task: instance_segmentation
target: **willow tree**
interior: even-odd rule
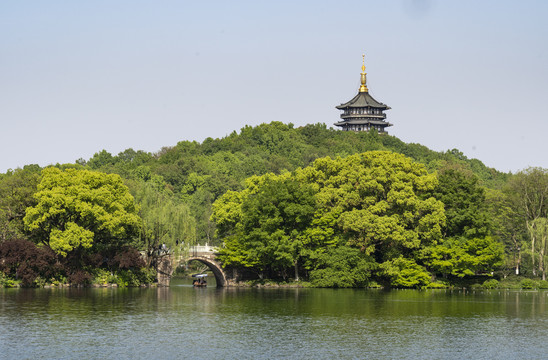
[[[196,225],[194,219],[189,210],[188,206],[175,199],[172,193],[161,184],[150,182],[142,182],[137,187],[135,194],[136,199],[140,206],[139,214],[142,220],[142,226],[140,232],[140,237],[141,245],[147,255],[147,266],[154,265],[160,257],[173,254],[177,256],[187,247],[194,244],[196,239],[195,232]]]

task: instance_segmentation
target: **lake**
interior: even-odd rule
[[[421,359],[535,359],[548,358],[547,291],[451,290],[391,290],[235,288],[193,288],[188,281],[177,281],[170,288],[0,289],[0,359],[191,359],[195,358],[238,359]]]

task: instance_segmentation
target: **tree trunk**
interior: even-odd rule
[[[521,256],[521,252],[519,248],[518,251],[518,258],[516,266],[516,275],[519,275],[520,271]]]
[[[296,260],[294,261],[295,271],[295,281],[299,281],[298,265],[298,261]]]
[[[536,276],[535,259],[535,239],[534,228],[534,224],[529,224],[528,220],[526,224],[530,234],[531,238],[531,254],[532,266],[532,270],[533,276]]]
[[[542,280],[546,280],[546,260],[544,256],[546,249],[546,235],[543,235],[541,244],[542,246],[540,249],[539,269],[539,271],[542,271]]]

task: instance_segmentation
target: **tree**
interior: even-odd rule
[[[508,186],[505,190],[508,195],[512,205],[515,210],[524,220],[530,239],[532,270],[533,275],[537,275],[537,268],[535,267],[536,251],[537,244],[536,243],[537,237],[535,232],[534,221],[539,218],[544,217],[548,217],[548,169],[532,167],[520,172],[510,179]]]
[[[431,282],[431,275],[424,267],[419,265],[412,259],[404,258],[401,254],[399,257],[388,260],[381,264],[380,267],[381,272],[385,278],[389,281],[390,285],[395,287],[414,288],[423,288],[428,286]]]
[[[524,218],[518,214],[516,208],[512,204],[508,195],[504,192],[500,190],[487,189],[486,196],[486,202],[490,219],[492,226],[492,232],[505,247],[507,255],[507,259],[509,267],[513,268],[515,275],[519,275],[520,271],[522,248],[525,249],[525,240],[528,236]]]
[[[32,238],[48,246],[59,255],[66,256],[69,252],[79,249],[88,249],[93,246],[99,251],[110,248],[119,248],[129,243],[137,234],[141,223],[134,200],[119,175],[71,169],[63,171],[57,168],[52,167],[42,170],[42,178],[38,186],[38,191],[33,195],[37,202],[35,206],[27,208],[24,220],[26,229],[32,232]]]
[[[293,179],[281,176],[275,179],[268,179],[256,194],[250,195],[242,205],[242,213],[243,221],[240,235],[261,260],[263,268],[270,267],[278,269],[284,274],[287,267],[294,267],[294,280],[299,281],[299,265],[304,251],[308,248],[307,231],[310,225],[315,209],[314,190],[312,186],[300,183]]]
[[[539,270],[542,274],[542,280],[546,280],[546,257],[548,253],[548,240],[548,218],[542,217],[534,219],[531,225],[532,231],[537,242],[538,254],[539,252],[538,265]]]
[[[225,246],[220,250],[219,259],[226,265],[247,267],[256,270],[259,276],[263,278],[265,271],[279,271],[285,279],[287,268],[293,268],[295,280],[299,281],[299,267],[303,256],[308,248],[307,230],[313,217],[315,207],[314,188],[308,185],[300,183],[287,175],[277,176],[269,175],[249,179],[247,188],[240,193],[234,192],[229,192],[222,197],[214,204],[212,219],[217,222],[220,233],[226,237]]]
[[[0,244],[0,271],[16,279],[21,279],[23,286],[32,286],[39,275],[45,279],[51,278],[56,273],[57,267],[55,255],[49,248],[39,248],[33,243],[27,240],[19,239],[11,239]]]
[[[444,237],[464,236],[468,238],[475,237],[483,237],[488,235],[490,230],[490,225],[485,202],[485,189],[478,184],[478,179],[471,171],[467,170],[460,166],[452,165],[439,170],[438,177],[439,184],[435,192],[435,197],[444,204],[446,219],[446,226],[444,229]]]
[[[440,244],[427,247],[421,251],[424,263],[434,272],[445,276],[450,275],[461,277],[479,275],[490,275],[498,267],[502,265],[504,258],[504,248],[502,244],[498,242],[490,236],[468,239],[464,237],[457,238],[455,237],[446,239]]]
[[[362,287],[368,284],[375,271],[378,267],[375,261],[371,257],[366,255],[358,249],[347,246],[341,246],[329,249],[325,252],[315,254],[314,264],[314,268],[310,273],[310,279],[313,285],[319,287],[334,287],[338,288],[357,287]]]
[[[7,240],[24,238],[24,225],[23,220],[26,208],[35,204],[35,200],[32,195],[36,192],[36,187],[39,181],[40,173],[40,168],[37,166],[25,166],[24,169],[19,169],[9,172],[0,178],[0,243]]]
[[[435,243],[441,238],[441,229],[445,222],[445,217],[442,203],[431,196],[437,184],[436,176],[429,174],[423,166],[402,155],[388,152],[373,151],[333,160],[326,158],[316,160],[308,176],[309,183],[317,183],[320,188],[317,196],[319,202],[317,216],[317,222],[331,223],[338,228],[343,238],[351,245],[356,246],[367,254],[373,255],[380,264],[402,254],[412,256],[420,247]]]
[[[175,200],[173,195],[163,184],[159,184],[152,182],[140,182],[137,186],[135,194],[136,201],[140,204],[140,209],[139,213],[142,220],[142,225],[140,233],[140,239],[142,248],[146,251],[148,266],[157,264],[159,257],[169,254],[173,254],[178,255],[185,245],[187,248],[195,243],[195,221],[189,210],[188,206]]]
[[[212,219],[217,223],[219,235],[225,238],[225,248],[221,250],[220,257],[225,264],[246,266],[263,272],[270,267],[283,270],[293,264],[298,271],[298,263],[304,263],[306,269],[315,269],[317,274],[338,273],[327,268],[333,264],[323,258],[322,254],[344,245],[359,249],[367,259],[374,259],[370,269],[400,256],[411,258],[417,257],[420,248],[437,242],[441,237],[441,229],[445,221],[443,204],[431,196],[437,184],[436,175],[428,174],[425,168],[402,155],[387,152],[375,151],[340,159],[323,158],[315,161],[311,166],[290,173],[253,178],[242,192],[229,192],[214,203]],[[313,262],[323,260],[322,269]]]
[[[114,164],[115,160],[111,153],[110,153],[103,149],[101,152],[95,153],[93,157],[89,159],[88,163],[87,161],[87,166],[94,170],[99,170],[97,169],[105,168]]]

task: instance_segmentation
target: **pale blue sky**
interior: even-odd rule
[[[365,52],[370,94],[393,108],[388,113],[389,132],[406,142],[421,143],[435,150],[459,149],[466,154],[502,171],[517,171],[528,166],[548,167],[548,115],[548,1],[222,1],[5,1],[0,2],[0,172],[32,163],[43,165],[88,159],[103,148],[115,155],[129,147],[154,152],[180,141],[222,137],[245,126],[276,120],[299,126],[320,121],[330,126],[340,118],[335,106],[352,98],[358,92],[361,54]]]

